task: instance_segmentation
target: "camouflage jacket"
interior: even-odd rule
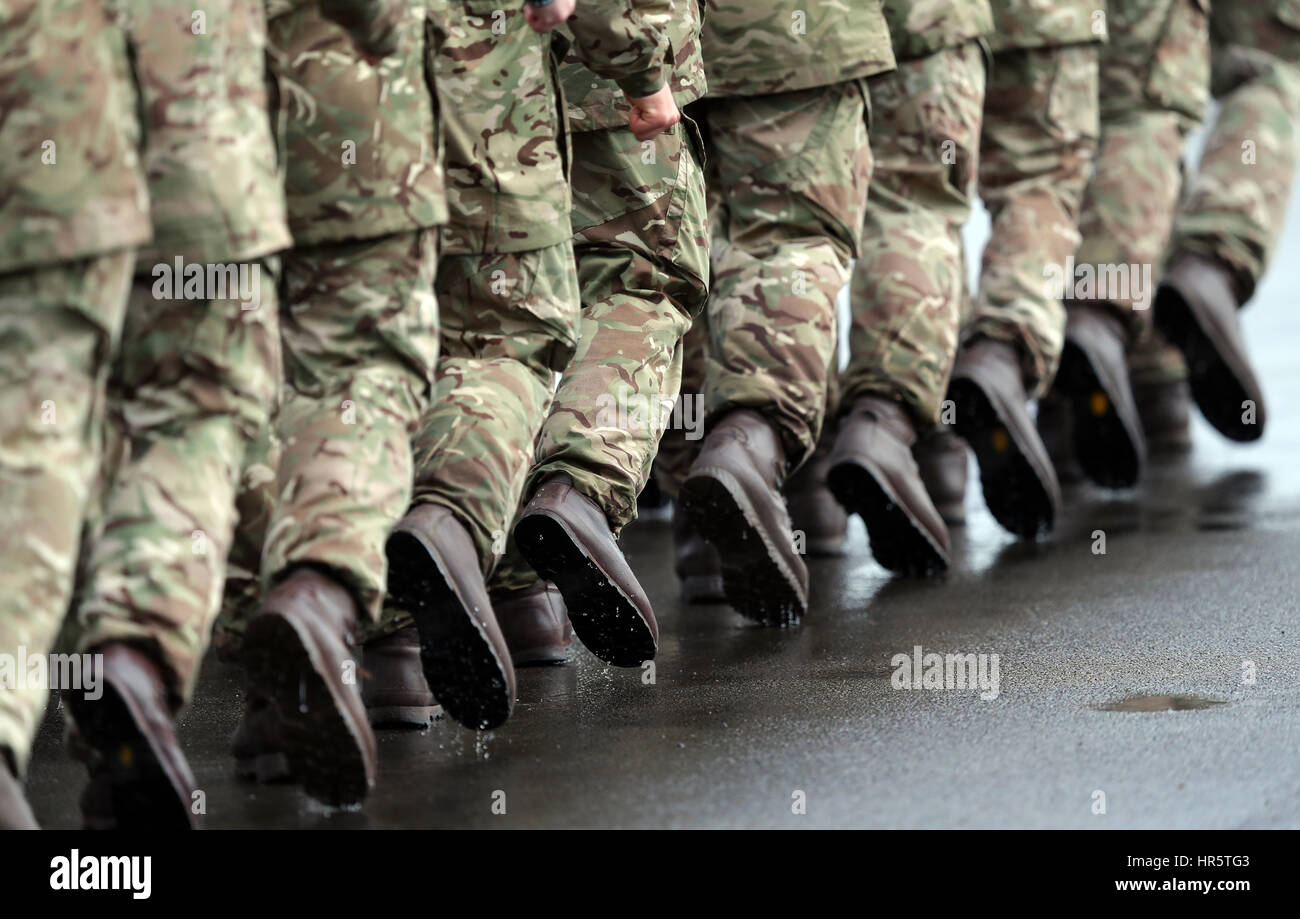
[[[433,96],[429,83],[427,14],[433,14],[445,0],[397,0],[406,9],[394,27],[398,52],[371,63],[344,28],[324,17],[315,0],[268,0],[270,61],[278,92],[280,114],[285,123],[286,149],[285,192],[294,244],[310,245],[354,239],[367,239],[445,223],[447,215]]]
[[[891,70],[896,66],[888,29],[878,0],[707,0],[703,28],[703,53],[709,96],[738,96],[772,94],[827,85]]]
[[[206,0],[198,10],[171,0],[129,0],[127,24],[145,116],[144,164],[152,205],[154,242],[139,251],[138,264],[142,268],[178,255],[193,261],[236,261],[256,258],[289,247],[276,121],[269,109],[266,70],[266,24],[263,0]]]
[[[552,35],[538,35],[525,23],[522,0],[451,0],[451,14],[443,19],[435,72],[444,125],[450,223],[443,235],[442,252],[463,253],[526,251],[556,245],[569,237],[568,145]],[[664,86],[667,39],[661,28],[642,14],[655,0],[580,0],[578,15],[567,23],[580,59],[595,72],[633,95],[647,95]]]
[[[1062,46],[1106,41],[1106,0],[991,0],[995,28],[989,44],[995,51]]]
[[[2,0],[0,8],[0,176],[0,272],[8,272],[96,255],[145,243],[150,239],[149,202],[138,153],[140,136],[123,31],[106,17],[103,0]]]
[[[946,48],[954,47],[975,38],[986,37],[993,31],[993,15],[989,0],[884,0],[884,11],[896,57],[901,60],[924,57]]]
[[[701,18],[697,0],[640,0],[636,5],[647,23],[665,33],[667,38],[666,59],[671,61],[671,70],[667,77],[679,108],[704,96],[707,87],[700,47]],[[615,81],[595,76],[584,60],[585,45],[575,44],[565,56],[560,73],[571,128],[575,132],[627,126],[629,108],[625,95]]]

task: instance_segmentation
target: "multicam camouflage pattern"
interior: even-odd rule
[[[1108,36],[1107,13],[1107,0],[991,0],[995,29],[989,37],[989,43],[995,51],[1061,47],[1074,44],[1104,42]]]
[[[169,0],[131,0],[126,21],[143,108],[149,119],[144,163],[151,197],[154,243],[140,248],[140,270],[177,255],[192,261],[241,261],[276,252],[290,245],[278,148],[268,104],[266,73],[266,24],[262,0],[210,0],[199,11]]]
[[[454,512],[474,541],[486,576],[504,550],[506,534],[518,506],[537,437],[552,397],[554,374],[567,366],[576,345],[579,295],[570,240],[554,246],[528,252],[444,255],[439,265],[436,288],[440,307],[442,346],[432,403],[415,438],[415,482],[413,503],[440,503]]]
[[[104,388],[112,350],[119,337],[134,254],[128,249],[109,255],[0,275],[0,490],[5,498],[0,504],[0,652],[46,654],[55,643],[73,587],[83,517],[95,485],[104,412]],[[45,710],[46,692],[42,687],[0,688],[0,760],[7,749],[20,776],[25,770],[32,737]]]
[[[937,424],[958,342],[967,282],[960,231],[970,214],[972,185],[976,179],[986,79],[984,53],[978,41],[969,42],[921,58],[901,60],[897,70],[872,80],[871,146],[875,162],[860,255],[852,272],[849,364],[841,375],[843,406],[865,393],[900,400],[919,430]]]
[[[706,0],[703,30],[704,63],[710,96],[745,96],[781,93],[841,83],[892,69],[895,63],[888,30],[879,0],[809,3],[805,0]]]
[[[982,336],[1009,341],[1019,347],[1026,390],[1033,399],[1041,395],[1055,374],[1063,342],[1065,315],[1057,293],[1051,289],[1052,266],[1061,274],[1079,242],[1077,223],[1081,199],[1091,172],[1099,134],[1098,47],[1078,43],[1067,47],[997,52],[988,78],[980,153],[979,192],[992,218],[991,235],[983,253],[980,288],[962,338]]]
[[[266,531],[262,570],[264,583],[274,581],[295,565],[310,564],[327,568],[354,592],[364,615],[377,618],[387,582],[384,546],[389,530],[409,506],[412,471],[411,438],[430,398],[438,352],[438,313],[433,291],[437,259],[436,235],[431,231],[415,231],[378,238],[294,249],[285,256],[281,328],[287,387],[275,427],[281,448],[275,492],[278,499]]]
[[[707,179],[713,210],[712,286],[706,315],[711,340],[705,406],[710,421],[732,408],[749,407],[763,412],[782,433],[788,463],[793,469],[812,453],[824,416],[827,380],[836,349],[836,299],[848,278],[849,261],[857,255],[873,161],[867,131],[867,91],[864,81],[850,81],[814,89],[773,95],[705,100],[700,111],[707,137]]]
[[[444,130],[444,157],[450,220],[443,233],[443,254],[517,252],[557,245],[568,237],[567,147],[549,37],[537,34],[525,23],[521,4],[505,7],[496,0],[450,0],[450,14],[436,21],[442,31],[434,67]]]
[[[574,138],[574,242],[583,307],[577,353],[565,370],[539,438],[536,457],[523,494],[531,494],[548,475],[564,474],[603,510],[614,533],[636,517],[636,499],[648,480],[654,456],[680,390],[684,335],[707,300],[709,245],[705,187],[689,122],[655,139],[653,157],[643,157],[643,147],[627,129],[580,133]],[[538,577],[511,545],[489,585],[495,590],[524,588]]]
[[[220,611],[215,622],[212,646],[219,659],[238,660],[244,632],[248,621],[255,613],[261,597],[261,562],[266,533],[276,506],[276,481],[281,445],[271,422],[246,447],[242,472],[235,503],[237,518],[227,562],[226,577]]]
[[[101,0],[8,0],[0,6],[0,144],[0,235],[0,274],[38,265],[50,265],[142,244],[150,239],[149,204],[137,152],[140,136],[123,32],[106,18]]]
[[[707,85],[700,48],[700,13],[697,0],[639,0],[636,5],[644,21],[667,36],[667,53],[671,56],[668,80],[679,109],[704,96]],[[571,46],[559,71],[571,129],[576,132],[627,126],[629,105],[626,96],[616,81],[598,76],[585,65],[586,45]],[[590,37],[580,30],[578,34],[590,44]],[[585,5],[579,5],[580,14]]]
[[[1221,109],[1209,133],[1199,167],[1191,178],[1174,226],[1171,251],[1190,251],[1220,259],[1233,273],[1241,302],[1250,298],[1271,257],[1281,231],[1300,152],[1296,140],[1296,125],[1300,110],[1300,0],[1270,0],[1258,3],[1217,3],[1212,5],[1211,24],[1212,91]]]
[[[426,75],[426,13],[443,0],[410,1],[398,28],[398,53],[371,64],[344,29],[322,16],[314,0],[268,0],[271,69],[278,88],[279,110],[285,124],[287,164],[285,186],[291,231],[296,245],[313,245],[344,240],[369,239],[438,225],[447,219],[442,175],[437,155],[434,100]]]
[[[1094,174],[1084,196],[1079,224],[1082,241],[1076,256],[1077,266],[1089,266],[1097,277],[1105,277],[1107,266],[1122,266],[1157,277],[1182,186],[1182,157],[1187,137],[1204,117],[1209,97],[1209,20],[1201,0],[1109,0],[1111,39],[1100,51],[1101,133]],[[1125,284],[1098,293],[1099,297],[1115,305],[1131,325],[1136,339],[1150,326],[1152,291]]]
[[[993,15],[989,0],[884,0],[883,9],[895,54],[899,61],[921,58],[946,48],[956,47],[976,38],[988,36],[993,31]]]
[[[236,516],[235,503],[248,445],[266,425],[278,399],[281,378],[276,303],[277,263],[265,260],[253,263],[260,288],[254,310],[237,298],[196,301],[158,297],[153,279],[139,274],[131,291],[121,348],[110,375],[108,407],[110,421],[126,443],[123,462],[109,473],[96,540],[89,551],[77,612],[76,649],[84,652],[110,641],[127,641],[155,649],[166,675],[172,701],[177,707],[188,703],[220,602]]]

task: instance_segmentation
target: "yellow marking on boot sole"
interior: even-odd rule
[[[999,428],[994,431],[991,438],[991,442],[994,450],[1000,453],[1006,451],[1009,445],[1009,436],[1005,430]]]
[[[1090,395],[1089,403],[1089,407],[1093,416],[1098,417],[1105,415],[1109,409],[1109,401],[1105,393],[1100,391],[1096,391]]]
[[[119,764],[124,767],[129,767],[133,765],[134,757],[133,748],[128,745],[122,745],[119,750]]]

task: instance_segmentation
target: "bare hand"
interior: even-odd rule
[[[525,5],[525,20],[535,32],[544,33],[549,31],[568,19],[573,15],[576,5],[576,0],[554,0],[548,6],[538,7],[530,5]]]
[[[681,118],[681,114],[672,95],[671,89],[666,85],[652,95],[636,98],[628,97],[632,107],[629,117],[629,125],[637,140],[644,141],[652,139],[679,122]]]

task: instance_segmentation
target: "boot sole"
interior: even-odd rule
[[[827,485],[840,503],[851,512],[860,515],[866,526],[873,555],[882,566],[893,572],[915,577],[927,577],[947,569],[949,564],[948,556],[930,538],[927,532],[898,501],[890,489],[867,467],[856,462],[841,462],[831,467],[827,475]]]
[[[701,469],[685,482],[681,490],[684,507],[694,531],[716,548],[720,556],[723,593],[727,602],[742,615],[766,625],[783,626],[797,622],[806,613],[806,599],[794,574],[771,540],[762,531],[759,518],[739,484],[727,471],[716,468]]]
[[[587,649],[603,661],[618,667],[636,667],[656,656],[657,644],[654,634],[633,603],[585,550],[562,521],[542,512],[521,517],[514,530],[516,542],[522,554],[542,578],[555,584],[562,594],[574,633]]]
[[[77,728],[86,744],[98,752],[106,770],[111,791],[111,813],[87,812],[83,806],[83,818],[87,829],[153,829],[172,830],[197,828],[200,822],[190,811],[190,802],[185,796],[187,792],[176,787],[162,766],[157,751],[139,728],[126,703],[112,685],[105,684],[102,699],[76,708],[75,716]]]
[[[389,595],[412,616],[420,636],[421,663],[429,689],[447,715],[462,725],[475,730],[491,730],[509,719],[513,706],[507,669],[485,629],[454,588],[445,567],[434,550],[415,535],[400,530],[392,533],[387,544]]]
[[[1021,451],[1010,431],[983,390],[973,381],[962,378],[951,381],[949,393],[957,408],[954,429],[975,452],[979,467],[983,494],[989,510],[1002,527],[1021,538],[1033,539],[1053,528],[1054,518],[1051,497],[1032,465]]]
[[[1115,394],[1107,390],[1085,352],[1067,339],[1063,348],[1057,377],[1058,383],[1068,397],[1071,408],[1072,437],[1075,457],[1087,477],[1099,485],[1109,488],[1130,488],[1138,482],[1141,470],[1141,456],[1133,438],[1116,409]]]
[[[1176,291],[1164,288],[1156,299],[1154,321],[1159,332],[1181,352],[1187,365],[1192,396],[1207,421],[1225,437],[1238,442],[1251,442],[1262,436],[1263,424],[1242,424],[1242,403],[1250,398],[1246,389],[1197,321],[1194,311]],[[1257,417],[1262,416],[1262,405],[1256,405]]]
[[[328,682],[320,675],[320,653],[314,653],[314,643],[303,637],[288,619],[269,611],[250,622],[245,640],[245,657],[248,674],[258,691],[275,701],[279,713],[284,750],[291,772],[308,795],[330,806],[340,807],[361,803],[374,783],[365,748],[366,724],[358,722],[347,701],[336,698]]]

